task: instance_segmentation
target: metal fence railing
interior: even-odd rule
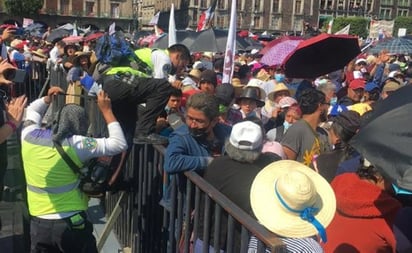
[[[165,147],[158,145],[154,145],[134,143],[125,165],[120,181],[123,186],[122,191],[107,193],[106,197],[102,203],[109,220],[105,227],[114,231],[122,247],[129,248],[134,253],[156,253],[193,252],[193,243],[197,238],[203,241],[203,252],[209,252],[209,244],[214,248],[221,248],[225,252],[247,252],[249,237],[254,234],[258,240],[258,252],[265,252],[266,247],[274,252],[284,247],[279,238],[265,228],[213,187],[195,172],[186,172],[182,174],[168,175],[163,169]],[[96,104],[93,99],[85,99],[83,106],[88,107],[88,113],[99,116],[89,117],[93,126],[91,132],[95,136],[104,136],[106,131],[104,122],[98,111]],[[64,90],[67,86],[64,70],[51,67],[49,78],[45,86],[52,85],[60,85]],[[64,97],[58,97],[54,112],[65,103]],[[105,239],[105,232],[98,240],[98,247],[103,246]],[[170,193],[166,202],[164,196],[166,192]],[[182,185],[182,179],[187,183]],[[219,233],[224,230],[224,234]],[[223,226],[223,230],[219,229]]]

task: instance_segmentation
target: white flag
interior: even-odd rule
[[[113,22],[109,27],[109,35],[113,35],[116,31],[115,30],[115,25],[116,27],[115,22]]]
[[[177,43],[176,34],[176,29],[174,13],[174,5],[172,2],[170,13],[169,23],[169,27],[168,36],[169,36],[168,41],[168,45],[169,47]]]
[[[72,36],[78,36],[77,26],[77,22],[75,22],[74,25],[73,29]]]
[[[230,22],[227,41],[224,62],[223,75],[222,79],[222,83],[231,83],[233,72],[234,63],[236,40],[237,19],[236,10],[236,0],[232,0],[231,11]]]
[[[335,33],[336,35],[343,34],[348,35],[350,30],[350,24],[349,24],[343,28]]]
[[[327,29],[328,27],[327,32],[328,34],[332,34],[333,19],[331,19],[328,24],[328,26]]]
[[[158,23],[159,18],[160,14],[160,12],[157,12],[152,18],[149,23],[149,25],[157,25]]]

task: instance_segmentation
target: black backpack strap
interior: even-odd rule
[[[53,141],[57,150],[61,156],[68,166],[72,169],[75,174],[80,174],[81,172],[81,170],[68,155],[64,150],[59,142],[55,141]]]

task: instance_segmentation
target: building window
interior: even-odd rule
[[[297,14],[302,14],[302,11],[303,7],[302,9],[303,4],[302,0],[295,0],[295,8],[294,13]]]
[[[393,0],[381,0],[381,5],[393,5]]]
[[[275,13],[279,13],[280,11],[279,12],[280,8],[280,1],[278,0],[272,0],[272,12]]]
[[[276,30],[280,30],[280,18],[276,17],[272,17],[271,22],[271,28],[275,29]]]
[[[224,28],[224,23],[225,19],[224,16],[217,16],[217,27],[222,28]]]
[[[94,11],[94,2],[86,2],[86,7],[85,5],[86,9],[85,7],[86,15],[88,16],[93,15]]]
[[[197,10],[193,10],[192,21],[194,24],[197,24],[198,18],[198,11]]]
[[[410,0],[398,0],[398,7],[409,7],[410,5]]]
[[[225,9],[225,0],[219,0],[217,6],[218,9]]]
[[[332,10],[333,8],[333,0],[321,0],[320,8],[326,10]]]
[[[254,10],[260,12],[261,10],[261,1],[259,0],[255,0],[255,6]]]
[[[258,28],[257,29],[261,28],[261,17],[259,16],[255,16],[253,19],[254,28]]]
[[[199,0],[193,0],[193,4],[194,6],[198,6],[199,4]]]
[[[391,17],[391,8],[380,8],[380,18],[385,19],[390,19]]]
[[[119,18],[120,16],[120,7],[118,3],[111,3],[111,11],[110,9],[111,17],[114,18]]]
[[[200,3],[200,8],[208,8],[207,4],[207,0],[201,0]]]
[[[397,12],[397,16],[408,16],[409,11],[407,10],[409,9],[398,9]]]
[[[60,0],[60,6],[61,14],[66,15],[70,14],[69,13],[69,0]]]
[[[345,1],[343,0],[338,0],[337,9],[340,10],[344,10],[345,8]]]
[[[243,1],[239,0],[236,2],[237,6],[236,8],[238,11],[242,11],[242,2]]]

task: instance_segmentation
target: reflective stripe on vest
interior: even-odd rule
[[[27,184],[27,189],[33,192],[41,194],[59,194],[69,192],[78,187],[80,183],[80,180],[78,180],[74,182],[74,183],[62,186],[56,187],[48,187],[42,188]]]

